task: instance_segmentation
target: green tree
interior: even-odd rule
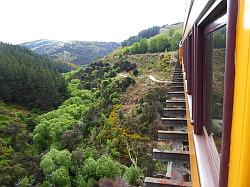
[[[131,166],[127,168],[123,176],[126,180],[127,181],[132,185],[135,184],[136,180],[140,179],[141,173],[139,169],[134,167],[135,166]]]
[[[57,186],[70,186],[71,182],[70,184],[70,178],[68,169],[67,169],[62,166],[63,167],[61,167],[58,169],[52,172],[51,177],[51,181]]]
[[[49,155],[46,156],[45,155],[40,164],[40,167],[41,165],[43,171],[45,175],[49,175],[53,171],[55,170],[55,166],[54,161],[53,161],[51,156]]]
[[[139,43],[138,44],[138,49],[137,53],[142,54],[147,53],[148,49],[148,44],[146,39],[141,39]]]
[[[48,181],[57,186],[70,186],[70,181],[69,170],[73,165],[71,158],[71,154],[69,151],[65,150],[60,151],[56,149],[52,149],[45,155],[44,155],[40,164],[45,175],[45,176],[50,180]]]
[[[103,156],[97,160],[97,166],[96,173],[97,177],[102,178],[110,178],[114,179],[119,176],[121,176],[121,170],[118,163],[114,161],[108,156]]]
[[[89,158],[85,160],[84,165],[82,171],[84,178],[88,179],[91,178],[96,178],[96,176],[97,162],[91,157],[89,157]]]
[[[170,42],[169,42],[168,38],[162,35],[163,36],[158,36],[157,39],[157,51],[159,52],[163,52],[171,46]]]
[[[157,52],[158,48],[157,47],[157,38],[155,37],[149,40],[149,52],[153,53],[156,52]]]

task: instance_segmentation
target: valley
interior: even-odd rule
[[[157,131],[162,124],[161,117],[164,112],[164,106],[174,70],[178,58],[176,50],[178,41],[171,42],[171,36],[179,32],[179,27],[172,27],[154,36],[158,40],[164,39],[167,43],[165,50],[156,48],[156,52],[136,53],[125,52],[130,46],[120,47],[102,57],[80,67],[74,67],[72,71],[61,71],[53,59],[39,55],[30,50],[21,47],[2,44],[4,49],[0,55],[1,63],[0,85],[1,89],[5,88],[5,92],[0,92],[1,123],[0,128],[0,184],[4,186],[77,186],[82,187],[103,186],[142,186],[145,177],[154,175],[155,171],[163,171],[165,166],[160,162],[153,161],[152,152],[153,148],[157,141]],[[29,48],[34,48],[41,50],[35,45]],[[149,44],[152,37],[147,38]],[[73,63],[70,59],[64,60]],[[20,77],[15,79],[16,74]],[[3,77],[3,73],[8,76]]]

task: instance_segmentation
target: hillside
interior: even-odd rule
[[[22,45],[29,48],[30,49],[35,51],[40,54],[45,54],[61,62],[65,62],[72,63],[76,65],[82,65],[90,63],[98,57],[103,57],[121,45],[119,43],[111,42],[104,42],[76,41],[66,41],[68,42],[52,40],[47,40],[41,39],[43,40],[40,40],[28,42],[21,44]]]
[[[63,74],[67,78],[70,97],[56,109],[38,116],[34,119],[34,114],[23,109],[17,110],[16,106],[1,103],[3,113],[1,117],[4,123],[0,128],[1,138],[0,150],[2,150],[2,159],[0,173],[0,184],[10,186],[16,184],[23,186],[33,186],[38,185],[49,186],[53,185],[58,186],[105,186],[105,184],[125,186],[129,184],[137,186],[143,184],[139,176],[150,175],[154,172],[154,163],[151,157],[151,142],[156,140],[156,129],[159,124],[159,117],[162,112],[168,84],[151,80],[149,76],[153,76],[157,79],[169,80],[176,60],[176,52],[142,55],[130,55],[121,57],[111,56],[101,59],[73,72]],[[22,137],[23,141],[14,137]],[[21,141],[18,145],[16,140]],[[23,127],[18,128],[19,124]]]
[[[163,125],[160,117],[163,113],[164,105],[177,58],[176,45],[180,40],[173,35],[179,36],[178,28],[173,29],[165,27],[165,31],[146,39],[141,40],[130,46],[120,47],[103,57],[67,73],[59,74],[54,62],[47,57],[37,54],[23,47],[3,44],[3,50],[0,50],[0,74],[2,90],[8,89],[4,95],[0,95],[0,99],[5,100],[0,102],[1,115],[0,130],[0,186],[83,186],[89,187],[122,186],[126,187],[135,186],[143,186],[143,178],[154,174],[157,169],[165,170],[163,164],[153,160],[152,150],[157,138],[157,128]],[[55,41],[40,41],[29,46],[38,51],[46,50],[52,54]],[[136,51],[125,53],[126,50],[138,45],[142,41],[149,47],[151,39],[156,41],[155,51]],[[65,48],[64,43],[58,42],[59,47]],[[71,48],[76,48],[80,45],[73,43]],[[166,43],[170,43],[169,48],[164,48]],[[30,103],[32,97],[38,99]],[[16,104],[28,106],[28,108],[21,107]],[[6,96],[13,96],[9,100]],[[40,44],[45,48],[39,48]]]
[[[158,33],[156,32],[149,38],[145,37],[143,38],[139,36],[139,34],[136,36],[137,40],[134,40],[134,39],[130,41],[131,37],[127,40],[123,41],[126,43],[128,43],[131,45],[125,45],[124,47],[113,52],[113,54],[118,53],[120,53],[120,55],[129,54],[129,55],[134,54],[156,53],[168,51],[174,51],[178,49],[180,40],[181,40],[182,34],[182,28],[183,24],[181,23],[177,23],[175,24],[169,25],[165,25],[161,27],[158,27]],[[152,29],[147,29],[149,30],[145,30],[147,34],[152,34]],[[152,27],[155,28],[157,27]]]
[[[170,35],[174,33],[180,35],[181,37],[183,26],[183,22],[178,22],[180,23],[177,23],[169,25],[164,25],[160,27],[158,26],[151,27],[147,29],[145,29],[139,32],[137,35],[133,36],[130,37],[122,42],[122,47],[128,47],[139,42],[139,41],[144,39],[144,41],[147,39],[152,38],[155,36],[159,35],[163,36]],[[179,37],[178,39],[180,39]]]
[[[45,110],[56,107],[63,101],[67,94],[66,87],[65,79],[59,74],[59,70],[57,65],[52,61],[48,58],[37,54],[32,51],[25,48],[21,46],[16,45],[12,45],[0,43],[0,99],[1,99],[7,102],[16,103],[26,106],[30,108],[39,108]]]
[[[180,34],[182,34],[183,30],[183,22],[180,22],[178,23],[173,24],[169,25],[165,25],[160,28],[160,33],[164,34],[165,33],[169,32],[169,30],[176,30],[174,31]]]

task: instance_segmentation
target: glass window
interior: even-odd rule
[[[209,135],[212,135],[215,144],[219,153],[220,153],[221,145],[222,126],[223,106],[224,81],[225,63],[225,55],[226,33],[226,26],[223,27],[210,33],[205,36],[205,54],[204,83],[204,104],[205,102],[204,109],[205,113],[204,120],[206,129]]]

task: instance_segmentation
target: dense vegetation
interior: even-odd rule
[[[142,180],[144,176],[152,176],[155,170],[164,170],[159,163],[155,163],[152,159],[152,144],[157,138],[157,127],[159,123],[160,115],[163,111],[164,104],[168,87],[166,84],[162,85],[148,79],[148,75],[154,75],[161,79],[168,79],[173,69],[177,57],[175,52],[134,55],[123,54],[126,48],[120,48],[104,58],[98,59],[91,63],[68,73],[58,74],[58,69],[55,64],[47,58],[33,53],[29,50],[18,46],[4,45],[0,67],[1,73],[5,73],[6,78],[0,75],[1,81],[5,80],[4,84],[7,84],[7,79],[15,84],[14,90],[21,89],[16,94],[22,98],[31,98],[32,94],[36,94],[37,102],[29,103],[28,99],[23,102],[11,99],[7,100],[1,94],[0,111],[0,185],[11,186],[41,186],[45,187],[60,186],[68,186],[87,187],[98,186],[102,187],[111,186],[143,186]],[[11,104],[6,104],[6,100],[31,107],[35,107],[39,109],[50,109],[50,111],[38,114],[37,111]],[[60,93],[60,102],[55,103],[57,95],[55,90]],[[41,101],[41,105],[33,105]]]
[[[149,28],[141,31],[141,32],[138,33],[138,35],[129,37],[128,39],[123,41],[122,44],[123,47],[132,45],[133,44],[141,40],[142,39],[146,39],[154,36],[158,34],[159,34],[160,30],[160,27],[156,26]]]
[[[22,45],[31,49],[35,51],[40,54],[45,54],[51,57],[62,64],[69,65],[72,69],[72,64],[79,65],[89,64],[90,63],[94,60],[99,57],[103,57],[121,45],[119,43],[111,42],[102,42],[74,41],[69,41],[67,42],[51,40],[38,40],[36,41],[29,42],[22,44]]]
[[[150,155],[151,150],[146,143],[155,138],[156,132],[155,120],[157,120],[157,113],[162,111],[166,92],[166,87],[156,86],[147,89],[149,91],[142,92],[140,97],[136,99],[134,107],[130,108],[126,103],[129,102],[126,95],[128,87],[136,89],[140,83],[135,81],[134,72],[136,69],[139,76],[142,69],[136,65],[138,64],[125,59],[116,60],[115,58],[112,64],[106,61],[98,61],[93,63],[73,72],[70,72],[64,75],[69,82],[68,89],[70,96],[60,107],[47,113],[37,116],[22,109],[18,110],[11,106],[11,110],[3,102],[1,111],[5,111],[2,115],[3,122],[0,129],[1,137],[1,142],[0,146],[1,154],[0,184],[9,186],[13,185],[28,186],[42,185],[43,186],[93,186],[98,184],[100,186],[109,186],[113,185],[126,186],[129,184],[137,185],[142,185],[141,176],[148,175],[153,172],[154,165]],[[128,77],[119,76],[120,71],[129,73]]]
[[[43,176],[42,172],[39,166],[39,162],[42,157],[34,151],[32,138],[31,134],[34,128],[35,124],[34,120],[36,115],[30,112],[25,108],[13,105],[8,105],[0,101],[0,165],[0,185],[13,186],[16,184],[22,184],[24,181],[26,176],[29,176],[29,180],[35,183]]]
[[[4,100],[8,102],[16,103],[27,106],[30,108],[39,108],[45,110],[57,107],[64,99],[67,93],[65,79],[57,72],[59,71],[55,63],[53,63],[50,59],[36,54],[25,48],[18,46],[11,45],[0,43],[0,97]]]
[[[168,31],[150,38],[148,39],[141,39],[137,42],[136,42],[132,45],[128,47],[125,47],[123,51],[124,51],[125,54],[139,54],[152,53],[169,51],[173,51],[178,49],[178,46],[181,39],[181,33],[176,29],[169,29]]]

